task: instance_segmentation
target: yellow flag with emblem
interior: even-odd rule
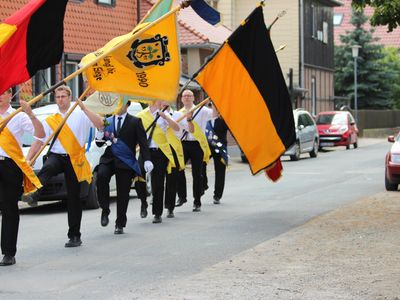
[[[116,50],[112,51],[115,46],[128,40],[136,32],[150,23],[141,23],[130,33],[115,38],[109,42],[102,48],[85,56],[81,62],[81,67],[89,63],[98,56],[111,50],[111,53],[89,68],[84,72],[90,86],[98,91],[115,93],[127,95],[131,95],[131,99],[146,100],[150,101],[157,100],[165,100],[171,102],[176,101],[177,95],[179,89],[180,67],[181,61],[176,22],[176,13],[173,13],[156,24],[144,32],[130,43],[130,42]]]

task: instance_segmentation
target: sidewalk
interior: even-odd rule
[[[169,283],[161,292],[150,293],[146,299],[305,299],[371,299],[400,300],[400,192],[383,192],[343,207],[337,210],[320,216],[295,229],[246,251],[228,260],[215,265],[182,281]]]

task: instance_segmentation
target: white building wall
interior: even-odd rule
[[[286,10],[286,14],[275,23],[271,31],[271,37],[273,44],[276,49],[285,44],[287,45],[285,49],[277,53],[278,58],[282,69],[283,74],[288,84],[288,79],[287,75],[291,67],[293,70],[293,81],[295,85],[299,84],[300,45],[299,38],[300,31],[299,28],[299,0],[266,0],[264,8],[264,14],[265,22],[267,26],[271,23],[281,11]],[[245,19],[260,2],[260,0],[220,0],[218,4],[218,9],[223,16],[223,20],[230,20],[233,30]],[[230,2],[232,10],[234,7],[234,17],[228,17],[229,12],[228,7]]]

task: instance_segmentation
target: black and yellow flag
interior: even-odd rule
[[[201,85],[213,101],[248,160],[253,175],[275,163],[279,158],[295,141],[295,130],[291,102],[287,87],[267,29],[264,22],[262,7],[258,6],[229,38],[214,56],[194,77]]]

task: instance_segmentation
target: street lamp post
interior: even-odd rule
[[[352,55],[354,59],[354,104],[355,120],[357,124],[358,122],[358,115],[357,90],[357,60],[359,52],[359,49],[362,47],[358,45],[353,45],[352,48]]]

